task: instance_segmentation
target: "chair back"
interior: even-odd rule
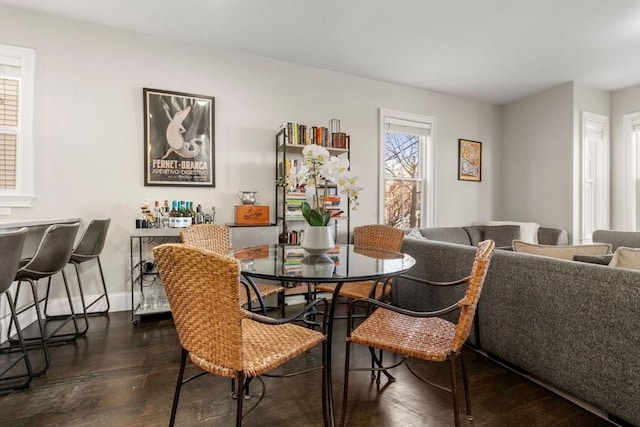
[[[0,264],[0,295],[5,292],[11,285],[15,279],[16,273],[19,267],[23,247],[28,230],[25,226],[17,230],[0,233]]]
[[[79,222],[69,224],[55,224],[48,227],[45,232],[35,253],[28,263],[20,268],[16,274],[16,278],[27,277],[34,279],[51,276],[62,270],[69,262],[77,232],[79,228]]]
[[[154,258],[168,298],[181,346],[193,355],[206,360],[211,372],[220,376],[232,377],[243,368],[242,357],[242,333],[238,283],[240,270],[237,260],[184,244],[170,243],[157,246],[153,250]]]
[[[460,314],[454,337],[452,344],[452,351],[458,352],[470,334],[475,315],[476,310],[495,245],[494,240],[485,240],[478,244],[467,289],[464,297],[457,303],[460,308]]]
[[[106,238],[110,223],[110,219],[105,219],[101,220],[92,220],[83,234],[78,244],[73,251],[71,256],[71,260],[79,263],[99,256],[103,249],[106,241]]]
[[[354,229],[354,233],[353,242],[355,246],[367,247],[399,252],[401,250],[403,239],[405,234],[401,229],[387,225],[379,224],[373,224],[356,227]]]
[[[223,255],[229,253],[231,249],[231,229],[226,226],[215,224],[196,224],[184,229],[180,231],[181,241],[187,245],[204,249]]]

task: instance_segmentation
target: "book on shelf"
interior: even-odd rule
[[[329,148],[349,149],[349,135],[342,132],[330,133],[328,127],[318,126],[309,126],[293,122],[282,123],[280,128],[283,133],[283,144],[306,145],[314,144],[323,146]]]

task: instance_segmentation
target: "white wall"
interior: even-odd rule
[[[640,111],[640,85],[636,85],[631,87],[611,92],[611,118],[610,122],[611,134],[611,183],[612,187],[611,196],[612,211],[611,212],[611,228],[615,230],[624,230],[624,214],[623,210],[624,202],[624,190],[625,158],[623,124],[623,118],[624,114],[636,112]]]
[[[572,213],[573,167],[573,83],[566,83],[515,102],[502,106],[502,151],[500,160],[502,165],[501,183],[502,203],[501,207],[502,219],[518,221],[534,221],[544,226],[566,229],[570,234],[573,227]]]
[[[33,208],[12,209],[11,218],[82,217],[84,227],[91,218],[112,217],[112,224],[102,259],[110,292],[124,296],[129,287],[127,265],[130,232],[143,199],[192,200],[206,207],[217,206],[217,223],[231,222],[237,190],[258,190],[258,203],[272,205],[274,201],[274,136],[281,122],[291,121],[326,126],[331,118],[339,118],[343,129],[352,135],[352,169],[359,174],[364,188],[359,209],[353,216],[352,226],[376,221],[378,170],[378,108],[386,108],[437,117],[436,225],[458,225],[499,216],[501,175],[499,161],[500,122],[499,109],[493,105],[440,94],[223,50],[167,40],[0,6],[0,40],[4,43],[36,49],[35,126],[35,200]],[[216,189],[143,187],[143,87],[215,96]],[[481,184],[457,181],[457,138],[483,141],[483,167]]]

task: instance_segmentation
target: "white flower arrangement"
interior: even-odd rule
[[[286,186],[291,190],[301,187],[305,188],[305,193],[313,195],[313,209],[306,201],[302,203],[302,215],[310,226],[327,226],[331,218],[331,214],[326,205],[328,183],[332,182],[337,185],[340,194],[347,195],[350,207],[355,210],[358,204],[358,196],[362,188],[356,186],[359,177],[349,174],[349,160],[342,156],[331,156],[328,150],[322,146],[311,144],[303,148],[304,163],[299,170],[291,170],[289,176],[286,177]],[[324,191],[320,198],[319,188]]]

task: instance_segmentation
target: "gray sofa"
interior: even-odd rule
[[[621,269],[601,265],[562,260],[501,250],[495,250],[478,308],[474,332],[467,343],[480,351],[586,402],[609,414],[610,419],[640,425],[640,271]],[[405,237],[402,250],[416,258],[417,264],[406,274],[427,279],[444,281],[455,280],[469,274],[476,248],[468,245]],[[447,306],[461,296],[462,289],[434,289],[400,277],[393,289],[393,301],[400,306],[415,310],[429,310]]]
[[[495,241],[497,247],[506,247],[511,246],[512,240],[519,238],[519,227],[515,225],[507,225],[491,226],[475,225],[473,226],[423,228],[417,229],[423,237],[432,240],[475,246],[481,241],[486,238],[490,238]],[[564,245],[568,244],[568,236],[565,230],[555,228],[539,227],[537,237],[538,243],[546,245]]]

